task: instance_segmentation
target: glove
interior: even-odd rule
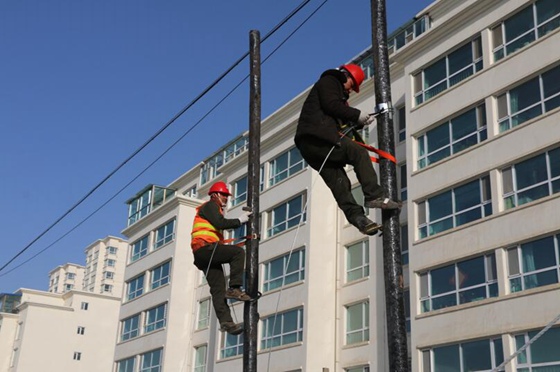
[[[371,123],[370,119],[371,115],[368,114],[362,111],[361,111],[359,116],[358,123],[359,125],[363,126],[368,124],[368,120],[370,124]]]
[[[249,218],[252,214],[252,212],[246,211],[244,211],[242,215],[238,217],[239,220],[241,224],[242,224],[246,223],[249,219]]]

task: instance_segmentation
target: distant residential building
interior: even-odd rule
[[[111,371],[114,352],[114,345],[118,324],[115,320],[120,304],[119,297],[73,290],[62,293],[54,293],[20,288],[16,293],[21,295],[21,304],[17,307],[18,314],[0,313],[0,371],[4,372],[71,371],[88,372]]]
[[[81,372],[111,371],[113,363],[114,349],[118,326],[118,315],[120,306],[127,242],[120,238],[109,236],[93,243],[85,249],[86,259],[86,266],[68,263],[57,267],[49,273],[49,291],[45,292],[31,289],[20,289],[13,294],[0,294],[0,372],[72,371]]]
[[[113,236],[109,236],[93,243],[85,249],[86,259],[85,270],[81,290],[97,293],[109,294],[120,297],[122,295],[123,283],[124,269],[126,262],[126,253],[128,246],[127,241]]]
[[[49,287],[48,291],[54,293],[63,293],[73,289],[82,290],[82,285],[84,276],[85,268],[84,266],[70,263],[67,263],[52,270],[49,274]]]

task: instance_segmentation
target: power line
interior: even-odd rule
[[[248,51],[235,62],[196,97],[190,103],[185,106],[166,123],[153,135],[112,171],[84,196],[46,229],[41,233],[0,268],[0,273],[15,260],[80,205],[117,172],[161,134],[197,102],[202,98],[223,79],[248,56],[250,52]],[[168,152],[199,124],[239,87],[249,76],[247,75],[199,120],[159,156],[128,183],[92,213],[59,238],[42,250],[9,271],[0,275],[0,277],[6,275],[30,261],[48,249],[68,235],[88,220],[95,214],[112,200],[150,168]],[[262,42],[266,41],[270,37],[292,18],[296,14],[312,0],[305,0],[263,37]],[[263,64],[269,58],[292,36],[325,4],[327,0],[323,0],[325,1],[291,33],[264,59]]]

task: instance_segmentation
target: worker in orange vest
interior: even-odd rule
[[[197,268],[205,273],[212,297],[213,306],[220,324],[220,330],[235,335],[243,332],[243,327],[233,321],[227,301],[228,298],[244,301],[251,300],[250,296],[241,288],[242,284],[245,260],[245,251],[240,246],[224,244],[223,230],[237,228],[248,221],[252,212],[244,211],[240,217],[233,219],[224,218],[224,209],[231,194],[224,182],[217,182],[210,187],[208,194],[210,200],[198,207],[194,220],[191,236],[191,245],[194,257],[194,263]],[[226,291],[226,283],[222,264],[229,264],[230,270],[229,287]]]

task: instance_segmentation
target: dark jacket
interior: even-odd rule
[[[205,219],[213,225],[216,229],[220,230],[236,228],[240,227],[242,225],[238,218],[228,219],[224,217],[222,209],[215,200],[210,200],[199,208],[198,213],[201,217]]]
[[[298,123],[295,139],[296,144],[307,136],[319,138],[330,144],[336,144],[339,140],[338,125],[353,122],[357,122],[360,114],[360,110],[350,107],[347,103],[348,96],[343,86],[347,79],[344,73],[335,69],[324,71],[319,80],[315,83],[305,101],[302,108]]]

